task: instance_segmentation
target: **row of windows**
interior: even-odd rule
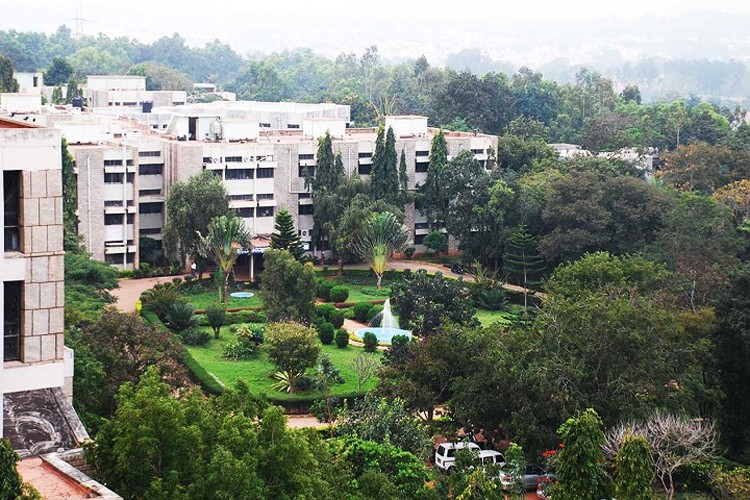
[[[315,155],[313,154],[299,154],[299,160],[313,160]]]
[[[124,218],[124,214],[105,214],[104,219],[104,225],[122,225]],[[134,220],[134,214],[127,214],[127,224],[133,224]]]
[[[235,209],[238,217],[248,218],[252,218],[255,211],[255,207],[243,207]],[[274,207],[257,207],[257,218],[270,217],[274,217]]]
[[[104,182],[107,184],[122,184],[123,182],[124,174],[120,173],[104,173]],[[130,173],[127,176],[127,183],[134,183],[134,174]]]
[[[148,203],[139,203],[139,214],[163,214],[163,202],[150,202]]]
[[[139,157],[157,157],[161,155],[161,151],[139,151],[138,153]]]
[[[122,166],[124,162],[120,159],[114,160],[110,159],[108,160],[104,160],[103,162],[104,166]],[[129,159],[126,160],[126,165],[129,166],[135,165],[134,164],[133,160]]]
[[[229,199],[235,201],[250,201],[254,199],[254,198],[253,194],[239,194],[237,195],[231,195],[230,194]]]
[[[160,164],[148,164],[139,166],[139,175],[163,175],[164,163]]]
[[[139,196],[146,196],[159,195],[163,194],[161,189],[147,189],[145,190],[139,190]]]
[[[142,236],[146,235],[157,235],[161,233],[161,228],[143,228],[139,230],[139,234]]]
[[[119,265],[124,263],[131,264],[134,262],[134,253],[126,253],[124,254],[105,254],[105,263],[112,265]]]
[[[219,156],[215,157],[203,157],[203,163],[206,164],[233,163],[244,163],[267,162],[274,162],[274,155],[270,154],[268,155],[246,156],[231,156],[223,157]]]
[[[274,198],[274,194],[272,193],[264,194],[266,193],[262,194],[257,194],[256,198],[258,199],[256,200],[273,200]]]

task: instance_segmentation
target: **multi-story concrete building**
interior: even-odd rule
[[[125,270],[138,267],[139,237],[160,239],[165,220],[165,201],[172,185],[207,170],[222,178],[230,198],[230,205],[244,219],[249,230],[260,237],[255,243],[259,248],[273,231],[275,215],[282,206],[289,210],[304,242],[310,243],[313,224],[312,196],[305,184],[305,170],[315,167],[318,139],[328,131],[332,137],[334,150],[341,153],[346,173],[368,179],[371,171],[377,131],[373,128],[349,129],[349,106],[330,104],[220,102],[206,104],[154,109],[154,114],[128,110],[114,115],[111,108],[104,114],[73,111],[68,114],[43,113],[37,116],[40,121],[61,129],[75,161],[78,178],[79,228],[87,248],[96,259],[103,260]],[[436,131],[427,127],[427,118],[415,116],[388,116],[385,125],[394,129],[397,151],[405,153],[410,190],[426,181],[432,137]],[[471,151],[484,165],[496,138],[488,135],[445,131],[450,157],[465,149]],[[417,251],[423,251],[422,240],[429,231],[428,221],[412,207],[407,207],[406,222]]]
[[[173,106],[186,104],[187,98],[187,91],[146,91],[146,78],[141,76],[109,75],[88,75],[82,89],[85,105],[92,108],[105,107],[135,107],[142,106],[144,102],[149,102],[155,106]]]
[[[48,407],[36,409],[36,416],[28,416],[26,401],[57,399],[53,407],[72,409],[65,397],[72,398],[73,352],[64,346],[64,272],[62,186],[59,131],[0,118],[0,190],[3,194],[4,210],[2,242],[3,251],[0,255],[0,296],[3,306],[0,310],[3,328],[3,341],[0,345],[0,411],[4,416],[4,424],[0,428],[0,436],[5,435],[23,448],[24,427],[44,426],[45,419],[57,411]]]

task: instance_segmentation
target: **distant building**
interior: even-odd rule
[[[151,103],[155,106],[169,106],[184,105],[187,100],[187,93],[183,91],[146,91],[146,78],[141,76],[117,75],[88,75],[86,79],[86,83],[81,86],[85,105],[92,108],[105,107],[142,107],[145,101]]]

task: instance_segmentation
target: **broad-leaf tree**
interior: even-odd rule
[[[214,217],[229,216],[229,199],[221,179],[209,172],[204,172],[191,178],[186,182],[178,182],[171,187],[166,203],[166,222],[164,230],[164,248],[168,256],[184,264],[186,257],[193,257],[199,254],[199,247],[201,238],[197,231],[206,231]]]
[[[294,393],[296,389],[296,379],[308,369],[315,366],[321,351],[322,347],[315,329],[300,324],[288,322],[290,323],[272,323],[267,326],[265,331],[263,348],[268,354],[269,359],[274,363],[279,370],[287,373],[290,393]]]
[[[317,288],[315,277],[311,264],[305,264],[298,262],[287,250],[269,250],[264,253],[264,268],[259,292],[264,304],[264,310],[269,320],[274,321],[293,321],[308,322],[312,317]]]

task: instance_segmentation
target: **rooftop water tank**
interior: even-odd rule
[[[145,113],[151,113],[152,111],[153,105],[153,101],[143,101],[142,104],[142,112]]]

